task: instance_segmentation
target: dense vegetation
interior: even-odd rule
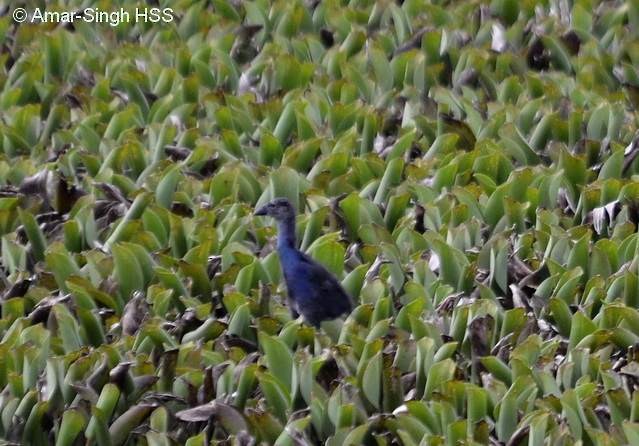
[[[159,3],[174,10],[172,23],[14,23],[6,1],[0,19],[0,225],[2,251],[0,275],[0,437],[13,444],[183,445],[226,444],[423,444],[596,445],[639,444],[639,234],[639,69],[639,2],[579,0],[406,1],[183,1]],[[287,197],[299,208],[298,244],[338,276],[357,304],[349,318],[318,330],[290,317],[274,242],[272,220],[252,216],[254,208],[277,196]],[[47,10],[120,9],[120,2],[47,1]]]

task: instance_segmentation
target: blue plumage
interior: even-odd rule
[[[310,324],[318,327],[322,321],[334,319],[352,310],[351,300],[337,279],[323,266],[295,247],[295,211],[290,202],[284,198],[277,198],[256,211],[254,215],[267,215],[272,217],[278,222],[278,235],[277,248],[288,292],[289,304],[295,317],[301,313]]]

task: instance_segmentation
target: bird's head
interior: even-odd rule
[[[269,216],[279,221],[287,219],[295,216],[295,211],[292,205],[288,199],[284,198],[276,198],[255,211],[253,215],[260,216]]]

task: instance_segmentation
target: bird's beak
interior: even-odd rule
[[[254,211],[254,215],[257,216],[266,216],[267,214],[267,207],[265,206],[263,206],[258,209]]]

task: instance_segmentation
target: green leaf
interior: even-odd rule
[[[269,369],[275,378],[279,379],[286,388],[289,394],[293,394],[297,390],[293,388],[294,364],[292,354],[286,344],[277,338],[269,336],[265,334],[260,334],[260,343],[264,350],[266,363]]]
[[[367,399],[376,409],[380,409],[381,405],[382,385],[382,359],[381,352],[379,352],[371,358],[365,368],[362,381],[362,386],[363,392]]]
[[[59,245],[52,245],[47,253],[46,252],[45,258],[47,266],[53,271],[58,286],[63,290],[67,291],[66,280],[73,275],[79,275],[80,271],[74,259]]]
[[[260,387],[266,398],[266,400],[270,408],[278,419],[284,423],[287,419],[287,415],[290,408],[291,400],[291,396],[279,381],[275,379],[270,373],[259,373],[258,371],[257,376]]]
[[[31,251],[38,262],[44,260],[44,252],[46,248],[46,240],[41,230],[32,214],[18,208],[19,215],[28,238],[31,244]]]
[[[182,176],[180,170],[179,166],[170,166],[164,173],[160,181],[157,186],[155,195],[157,204],[170,210],[176,187]]]
[[[133,292],[137,290],[144,290],[144,276],[141,268],[133,252],[123,244],[115,244],[111,249],[113,254],[115,275],[119,288],[121,297],[124,301],[128,301],[132,296]]]
[[[444,359],[444,360],[434,363],[428,371],[424,394],[425,399],[431,397],[432,393],[445,383],[451,380],[457,367],[454,361],[450,359]]]
[[[70,409],[66,411],[65,410],[56,440],[56,446],[69,446],[74,444],[76,438],[85,427],[87,422],[84,414],[79,409]]]

